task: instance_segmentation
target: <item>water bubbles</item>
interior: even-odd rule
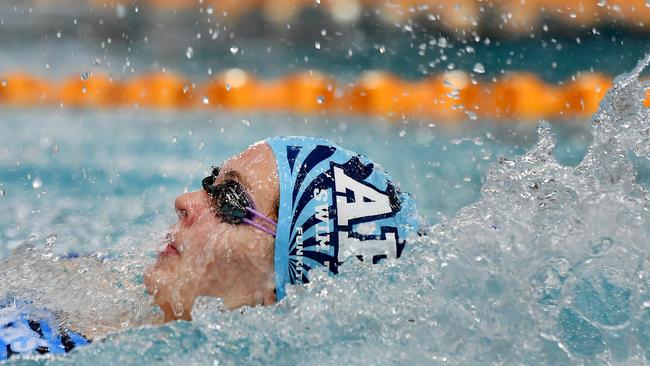
[[[474,65],[473,70],[474,72],[480,74],[481,74],[485,73],[485,69],[482,63],[478,62]]]
[[[232,248],[227,248],[224,256],[226,261],[226,263],[231,263],[232,259]]]
[[[213,8],[209,6],[208,8],[207,6],[206,12],[208,15],[212,15],[214,11],[214,9]]]
[[[466,142],[470,142],[477,146],[483,146],[484,144],[483,138],[479,136],[477,137],[470,137],[454,138],[449,142],[453,145],[459,145]]]
[[[316,41],[314,45],[317,50],[320,50],[321,49],[321,45],[320,42]]]
[[[233,55],[237,55],[237,54],[239,51],[239,47],[235,46],[231,46],[230,49],[230,53]]]
[[[33,189],[39,189],[41,188],[43,184],[42,180],[38,177],[35,177],[32,181],[32,185]]]
[[[91,74],[91,72],[89,71],[85,71],[81,73],[80,78],[82,81],[86,81],[90,78]]]
[[[334,0],[328,2],[330,12],[333,18],[339,23],[351,23],[357,20],[361,16],[362,12],[362,6],[358,0]]]
[[[596,241],[591,243],[590,247],[591,251],[592,256],[600,256],[607,252],[614,244],[614,241],[609,237],[601,237],[600,239]]]
[[[251,125],[251,120],[248,118],[243,118],[241,121],[242,125],[247,126],[247,127]]]
[[[399,137],[403,138],[407,135],[407,131],[404,129],[403,129],[399,131]]]
[[[192,47],[190,46],[188,46],[185,54],[187,59],[191,59],[193,57],[194,51]]]
[[[125,17],[127,13],[127,9],[126,6],[120,3],[119,3],[115,6],[115,10],[117,18],[121,18],[120,19]]]
[[[209,98],[206,96],[205,95],[202,99],[202,103],[205,105],[208,105],[209,103]]]
[[[54,233],[52,233],[48,235],[45,240],[45,243],[47,247],[50,247],[54,245],[58,237],[58,235]]]
[[[47,136],[42,136],[39,141],[39,145],[44,148],[48,148],[51,144],[51,138]]]
[[[6,192],[3,188],[0,188],[0,198],[4,197]]]
[[[180,318],[183,314],[184,310],[184,306],[183,306],[182,302],[178,301],[179,302],[174,302],[172,306],[172,309],[175,316]]]
[[[381,45],[379,48],[379,52],[382,54],[384,54],[386,51],[386,49],[384,45]]]
[[[58,39],[62,38],[62,36],[61,31],[57,31],[56,35],[56,39],[57,37]]]
[[[324,96],[318,96],[316,99],[317,104],[319,104],[319,105],[324,103],[326,99],[325,98]]]
[[[230,92],[231,88],[230,84],[228,83],[226,83],[225,86],[226,91],[229,92]]]
[[[173,143],[171,144],[176,144],[177,142],[177,138],[178,137],[174,136],[171,141]]]

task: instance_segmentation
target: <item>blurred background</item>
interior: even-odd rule
[[[455,121],[484,117],[517,120],[571,118],[591,115],[613,76],[627,70],[647,51],[650,4],[644,0],[496,1],[456,0],[312,0],[168,0],[110,1],[106,0],[10,1],[0,3],[1,86],[0,102],[17,105],[59,105],[65,107],[186,107],[219,110],[275,110],[317,115],[371,115],[396,119],[422,117],[436,120]]]
[[[117,318],[124,330],[67,357],[66,363],[91,365],[142,364],[294,364],[410,364],[641,365],[650,363],[649,200],[650,166],[644,158],[622,157],[621,149],[633,148],[647,156],[648,120],[638,104],[644,92],[635,82],[613,95],[595,130],[590,119],[616,76],[631,70],[650,48],[650,0],[0,0],[0,285],[0,299],[15,288],[37,300],[42,292],[93,322]],[[174,197],[197,188],[213,167],[257,141],[276,135],[318,135],[373,158],[416,200],[422,217],[435,226],[404,258],[381,267],[352,262],[335,278],[320,275],[310,286],[299,287],[278,306],[223,312],[220,304],[202,298],[193,309],[194,321],[133,329],[127,313],[149,307],[142,286],[142,269],[155,258],[175,217]],[[98,290],[93,281],[106,273],[55,265],[69,252],[102,258],[102,267],[124,280]],[[594,129],[599,139],[592,158],[574,170],[555,163],[550,150],[561,164],[576,167],[591,144]],[[546,120],[558,141],[554,144],[543,123],[538,137],[538,122]],[[65,360],[56,358],[15,360],[48,364]],[[29,246],[47,250],[24,251],[29,257],[10,254]]]
[[[561,141],[556,148],[561,163],[577,164],[591,139],[587,122],[616,75],[629,70],[647,52],[650,35],[650,3],[645,0],[273,0],[4,0],[0,4],[0,205],[9,208],[0,212],[0,255],[26,241],[41,241],[52,235],[72,245],[85,244],[88,250],[106,247],[137,232],[148,233],[156,220],[171,220],[173,197],[187,189],[198,189],[201,178],[223,159],[270,135],[319,134],[379,160],[417,198],[422,212],[432,224],[441,221],[478,198],[485,171],[498,155],[520,155],[536,141],[535,124],[542,119],[550,120]],[[641,168],[639,175],[642,181],[650,175]]]

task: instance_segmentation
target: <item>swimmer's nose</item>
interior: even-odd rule
[[[178,215],[179,221],[183,226],[192,226],[197,218],[201,215],[207,212],[210,208],[210,201],[208,196],[205,191],[202,190],[198,191],[185,193],[178,196],[175,201],[175,208]]]

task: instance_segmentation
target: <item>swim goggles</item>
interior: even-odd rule
[[[234,180],[227,180],[220,184],[214,185],[215,180],[219,174],[219,168],[214,166],[211,175],[202,180],[202,184],[203,188],[211,198],[215,207],[216,214],[220,216],[225,221],[231,224],[240,224],[245,223],[258,229],[275,237],[276,233],[277,222],[263,214],[255,210],[252,201],[240,183]],[[271,227],[271,229],[254,221],[255,217],[259,218]]]

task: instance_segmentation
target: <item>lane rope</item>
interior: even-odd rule
[[[597,73],[582,73],[566,81],[555,84],[546,83],[532,73],[513,73],[494,80],[476,80],[463,71],[454,71],[420,80],[404,80],[383,71],[368,71],[352,82],[338,81],[327,75],[315,71],[291,74],[274,80],[261,80],[240,69],[229,69],[202,83],[193,83],[177,74],[169,72],[149,73],[121,81],[106,74],[85,74],[54,81],[23,73],[7,73],[0,76],[0,104],[20,107],[47,106],[106,109],[132,107],[161,108],[207,108],[240,111],[285,111],[300,114],[360,115],[381,116],[394,120],[405,118],[422,118],[449,121],[484,119],[500,119],[530,121],[541,119],[573,119],[592,115],[597,109],[600,101],[612,84],[611,77]],[[644,103],[650,107],[650,90]]]

